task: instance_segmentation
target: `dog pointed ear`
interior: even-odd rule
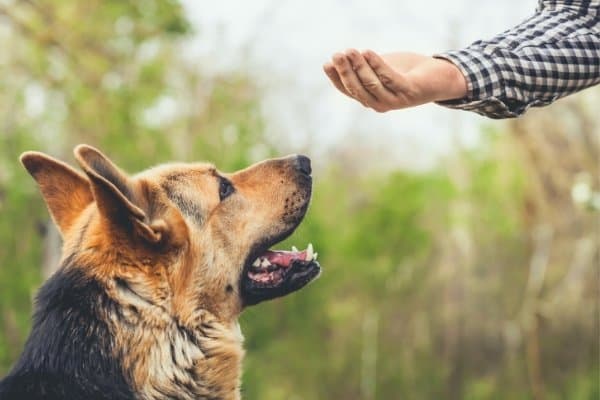
[[[114,227],[132,231],[151,244],[158,244],[163,238],[168,225],[162,220],[149,222],[148,217],[139,204],[142,196],[135,187],[130,177],[98,150],[86,145],[80,145],[75,148],[74,153],[77,160],[89,179],[93,196],[101,215]]]
[[[82,211],[94,201],[89,182],[85,176],[68,165],[45,154],[38,152],[26,152],[21,155],[20,160],[23,165],[36,181],[40,189],[52,218],[64,237]]]

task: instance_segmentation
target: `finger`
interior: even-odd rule
[[[346,95],[350,97],[352,97],[346,90],[335,67],[331,63],[327,63],[323,65],[323,69],[326,74],[337,89]]]
[[[379,102],[391,106],[396,99],[395,95],[385,86],[383,84],[377,75],[366,61],[364,57],[356,50],[348,50],[347,55],[350,60],[352,67],[355,71],[364,88],[376,98]]]
[[[365,90],[352,67],[349,61],[345,55],[341,53],[336,53],[333,58],[333,64],[346,90],[350,96],[360,101],[364,105],[369,107],[377,103],[377,100],[370,93]]]
[[[404,93],[407,89],[406,79],[402,74],[398,73],[385,62],[379,55],[369,49],[363,53],[363,56],[372,69],[379,78],[379,79],[385,87],[397,95]]]

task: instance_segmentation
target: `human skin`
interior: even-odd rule
[[[355,49],[350,49],[345,52],[334,54],[331,61],[323,65],[323,69],[336,88],[346,95],[358,101],[364,106],[379,112],[383,112],[411,107],[431,102],[464,98],[467,94],[467,83],[465,78],[457,67],[448,61],[410,52],[397,52],[380,55],[371,50],[360,52]]]

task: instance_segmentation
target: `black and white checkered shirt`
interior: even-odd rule
[[[559,98],[600,83],[600,0],[540,0],[536,13],[519,25],[489,40],[476,42],[464,49],[439,54],[434,57],[448,59],[459,68],[467,80],[467,95],[464,99],[438,102],[443,106],[473,111],[492,118],[509,118],[521,115],[530,107],[547,105]]]

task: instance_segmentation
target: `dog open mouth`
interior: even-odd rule
[[[267,250],[255,259],[250,266],[245,269],[242,279],[242,293],[245,305],[253,305],[263,301],[283,296],[300,289],[313,280],[320,274],[321,267],[317,261],[318,253],[314,252],[313,247],[310,243],[305,250],[300,251],[293,246],[291,251]]]

